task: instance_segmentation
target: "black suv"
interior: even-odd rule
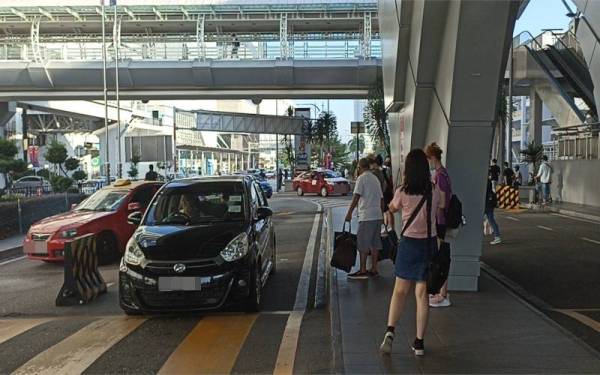
[[[127,218],[130,223],[139,225],[129,241],[119,269],[119,296],[121,308],[128,314],[139,314],[145,312],[210,310],[233,304],[242,304],[247,311],[256,311],[260,308],[261,291],[269,275],[276,270],[276,246],[271,210],[268,206],[266,197],[256,182],[246,176],[220,176],[175,180],[168,183],[159,190],[143,216],[140,212],[133,213]]]

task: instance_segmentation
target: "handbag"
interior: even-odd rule
[[[385,230],[381,233],[382,249],[379,254],[378,261],[389,259],[394,263],[396,258],[398,242],[398,237],[394,229],[390,230],[386,224],[385,226]]]
[[[484,217],[484,221],[483,223],[484,231],[483,229],[484,235],[492,235],[493,233],[492,227],[491,226],[487,218],[488,217]]]
[[[349,226],[349,230],[346,232],[346,223],[345,221],[341,232],[335,232],[334,237],[334,249],[330,263],[331,266],[347,272],[349,272],[356,262],[356,235],[351,233],[351,223]]]

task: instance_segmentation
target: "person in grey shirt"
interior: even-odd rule
[[[383,194],[379,179],[371,172],[369,160],[365,158],[359,160],[358,166],[360,174],[356,181],[352,203],[349,208],[345,220],[351,222],[353,210],[358,206],[358,219],[357,246],[360,256],[360,269],[357,271],[348,275],[348,278],[355,279],[366,279],[370,276],[374,276],[378,275],[377,265],[379,252],[382,248],[381,235],[381,226],[383,222]],[[371,253],[371,269],[367,271],[367,257]]]

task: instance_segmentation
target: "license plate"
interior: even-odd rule
[[[33,241],[34,246],[33,247],[33,253],[36,254],[46,254],[47,252],[47,242],[45,241]]]
[[[197,277],[160,277],[158,283],[159,291],[197,291],[201,290],[201,278]]]

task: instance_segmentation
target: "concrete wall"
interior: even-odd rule
[[[600,207],[600,172],[600,160],[557,160],[552,162],[553,170],[554,169],[551,193],[554,200]]]
[[[583,50],[584,56],[588,65],[594,85],[594,95],[597,108],[600,108],[600,43],[593,34],[600,35],[600,1],[594,0],[573,0],[579,11],[583,13],[590,25],[586,24],[583,20],[580,21],[577,32],[577,37]]]

